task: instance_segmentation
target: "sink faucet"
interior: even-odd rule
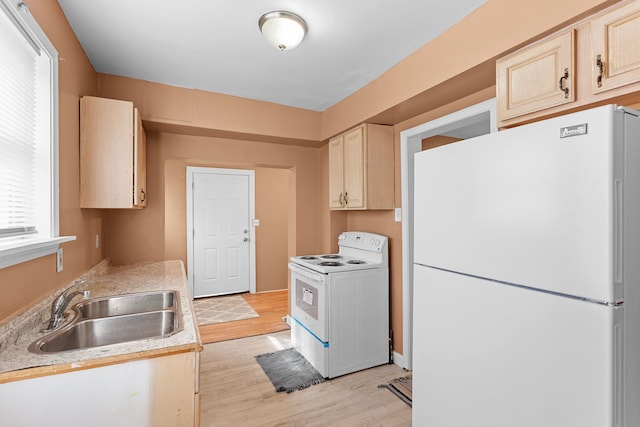
[[[90,291],[88,290],[75,291],[71,292],[71,287],[61,293],[53,302],[51,308],[51,316],[48,325],[41,332],[50,332],[58,328],[64,319],[64,313],[67,307],[73,298],[78,295],[82,295],[86,300],[90,295]],[[82,285],[86,284],[86,280],[80,280],[73,285]]]

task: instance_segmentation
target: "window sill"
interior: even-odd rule
[[[28,261],[51,254],[56,253],[61,243],[76,240],[76,236],[66,236],[46,238],[38,237],[28,237],[11,238],[3,239],[0,243],[0,269]]]

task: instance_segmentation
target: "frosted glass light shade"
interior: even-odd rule
[[[282,11],[275,11],[264,14],[259,20],[259,27],[265,38],[269,44],[278,49],[283,51],[293,49],[301,42],[305,35],[307,30],[307,26],[304,20],[300,17],[290,12]]]

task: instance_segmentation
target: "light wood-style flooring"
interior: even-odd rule
[[[256,361],[254,356],[291,347],[289,330],[205,345],[201,358],[200,392],[201,396],[201,427],[245,427],[304,426],[319,427],[342,426],[411,426],[411,408],[386,389],[376,387],[408,373],[394,365],[384,365],[332,379],[293,393],[276,393],[275,389]]]
[[[205,344],[264,334],[279,331],[287,330],[288,326],[283,319],[288,313],[288,290],[267,292],[252,294],[242,294],[242,296],[252,307],[259,315],[259,317],[215,324],[199,326],[199,329],[202,340]]]

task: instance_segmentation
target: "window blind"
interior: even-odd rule
[[[4,8],[0,8],[0,87],[0,237],[24,234],[37,232],[37,187],[39,176],[38,168],[42,161],[38,156],[38,138],[46,137],[45,128],[49,126],[49,122],[41,123],[44,116],[42,105],[50,102],[42,83],[43,72],[48,72],[50,64],[47,55],[40,55],[39,50],[23,29],[19,27]],[[47,112],[50,107],[46,105]]]

